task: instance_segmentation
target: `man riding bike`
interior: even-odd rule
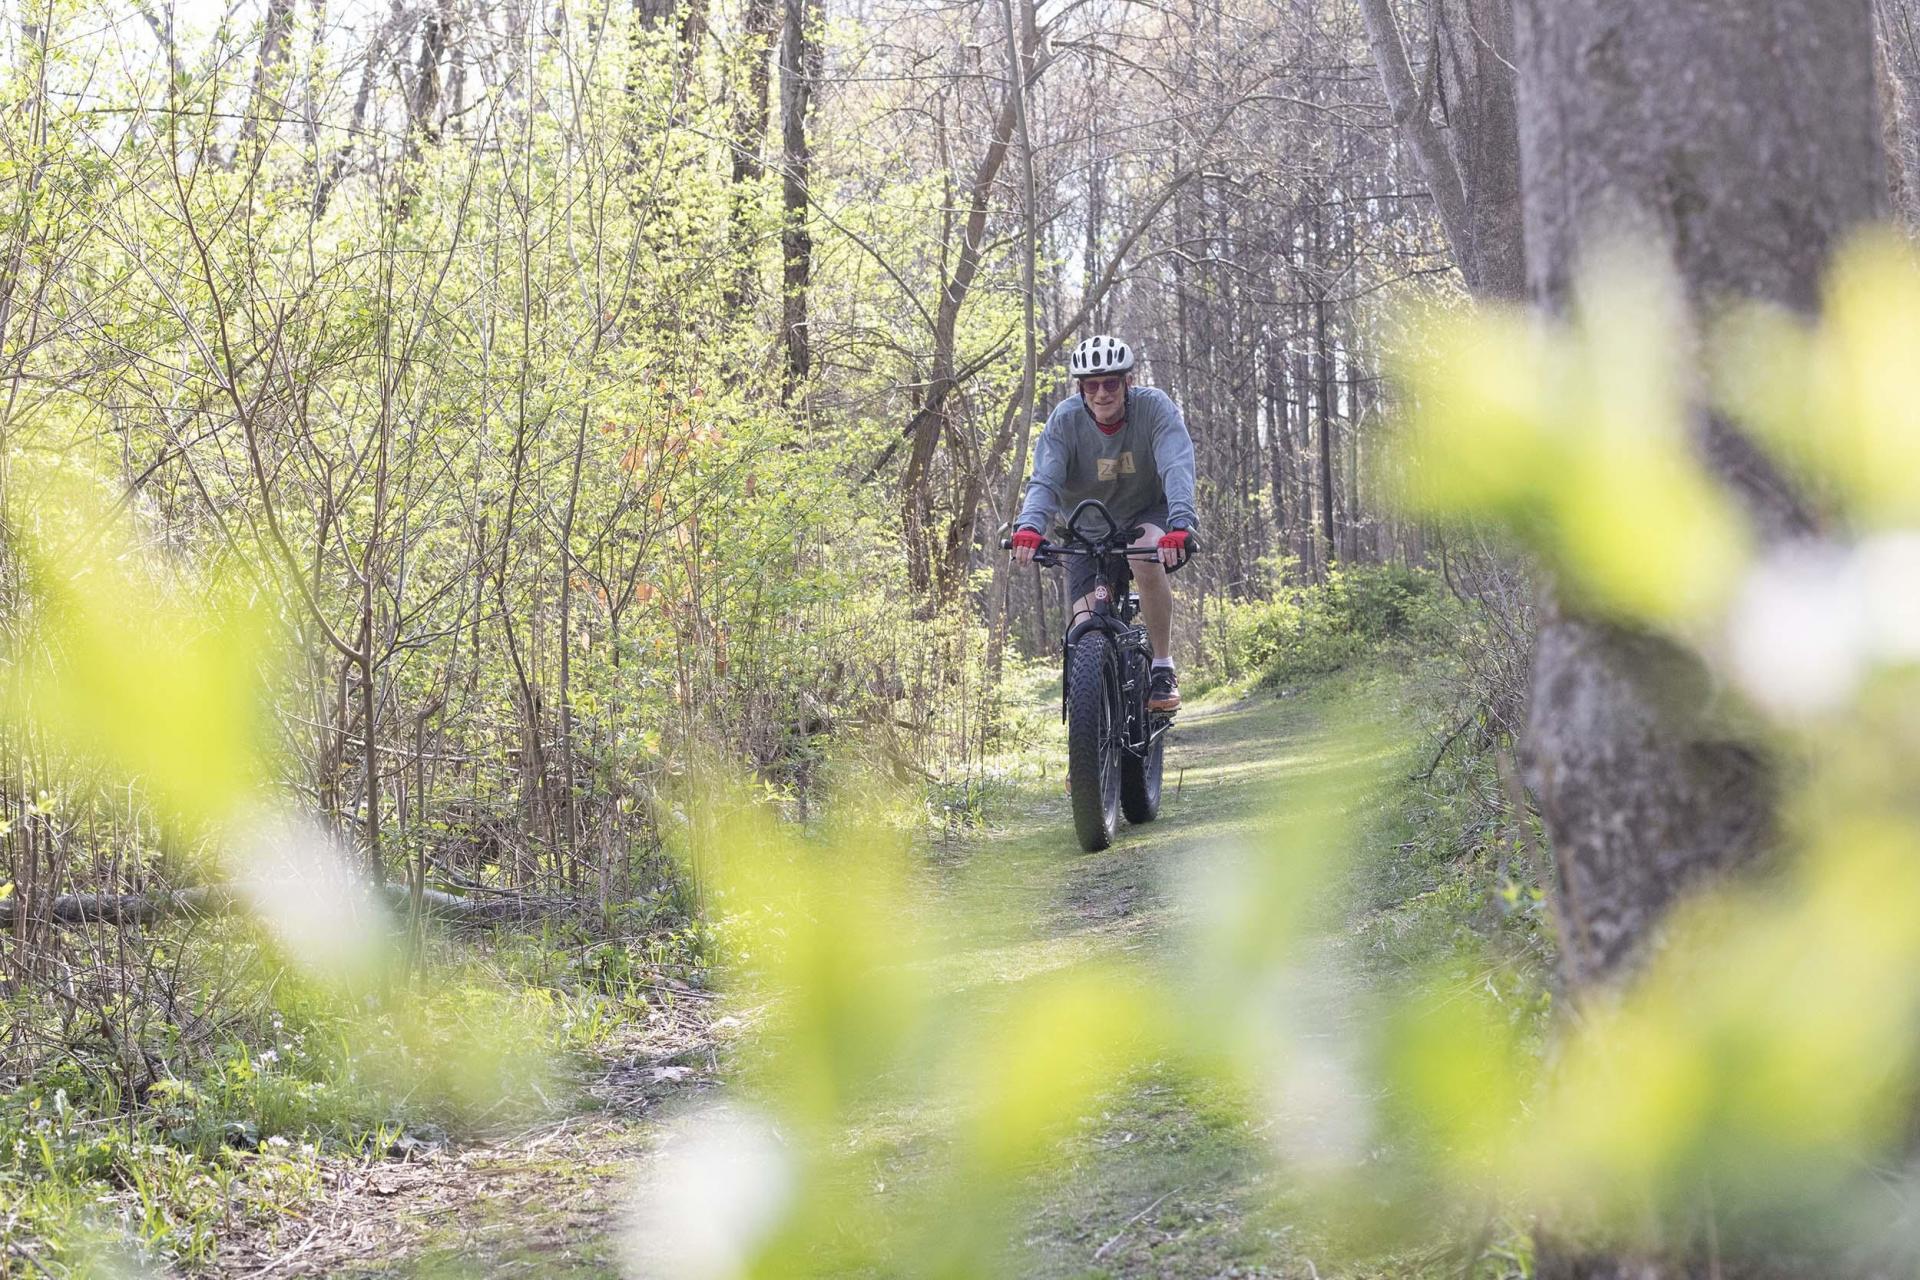
[[[1088,498],[1098,498],[1126,528],[1142,527],[1134,547],[1158,547],[1159,560],[1137,560],[1133,573],[1154,656],[1148,707],[1167,714],[1181,706],[1171,651],[1172,593],[1166,570],[1179,567],[1197,547],[1194,448],[1182,416],[1172,399],[1159,389],[1133,386],[1134,353],[1125,343],[1105,334],[1082,340],[1070,356],[1070,371],[1080,393],[1055,406],[1035,447],[1033,471],[1011,541],[1015,560],[1022,565],[1031,563],[1052,517]],[[1091,591],[1098,567],[1090,557],[1070,562],[1068,592],[1074,621],[1092,611]]]

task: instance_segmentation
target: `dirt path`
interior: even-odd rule
[[[324,1174],[328,1186],[316,1205],[297,1217],[225,1242],[217,1272],[224,1277],[561,1277],[567,1280],[599,1280],[619,1275],[612,1228],[623,1206],[634,1166],[655,1146],[660,1113],[718,1087],[720,1058],[730,1019],[713,1017],[710,1001],[697,995],[661,1000],[650,1017],[606,1047],[543,1121],[454,1146],[425,1143],[399,1158],[334,1163]]]
[[[579,1112],[495,1143],[349,1171],[313,1217],[230,1259],[229,1275],[614,1277],[620,1274],[616,1237],[622,1200],[659,1145],[659,1116],[722,1084],[724,1062],[703,1009],[694,1006],[620,1047],[587,1083]],[[1182,901],[1173,882],[1205,850],[1252,833],[1275,798],[1339,763],[1339,748],[1313,701],[1260,695],[1236,703],[1191,709],[1181,717],[1169,758],[1162,817],[1150,826],[1124,829],[1114,847],[1099,856],[1077,852],[1059,779],[1027,786],[989,816],[989,828],[939,850],[941,862],[1006,877],[1005,887],[1046,908],[990,949],[961,956],[962,982],[1013,982],[1119,949],[1153,964],[1166,947]],[[1260,1127],[1232,1102],[1172,1078],[1138,1080],[1075,1138],[1065,1171],[1049,1180],[1026,1234],[1026,1273],[1038,1277],[1308,1277],[1322,1274],[1265,1157]],[[895,1132],[915,1125],[911,1115],[875,1120]]]

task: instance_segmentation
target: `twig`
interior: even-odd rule
[[[1185,1188],[1176,1187],[1165,1193],[1127,1220],[1119,1231],[1097,1250],[1093,1256],[1093,1261],[1099,1261],[1122,1239],[1127,1235],[1133,1225],[1149,1214],[1167,1199]]]
[[[1424,772],[1409,776],[1409,781],[1425,782],[1431,779],[1447,751],[1455,741],[1473,722],[1475,717],[1470,714],[1446,736],[1431,762]]]
[[[322,1224],[316,1222],[301,1243],[290,1250],[271,1260],[261,1267],[245,1274],[250,1279],[267,1275],[297,1257],[313,1244],[320,1232]]]

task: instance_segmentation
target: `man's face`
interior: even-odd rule
[[[1131,375],[1112,374],[1080,378],[1079,384],[1082,395],[1097,420],[1110,423],[1119,417],[1123,409],[1125,393],[1131,382]]]

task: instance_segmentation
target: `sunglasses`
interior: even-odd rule
[[[1082,378],[1080,382],[1082,393],[1106,394],[1122,390],[1126,384],[1124,376]]]

